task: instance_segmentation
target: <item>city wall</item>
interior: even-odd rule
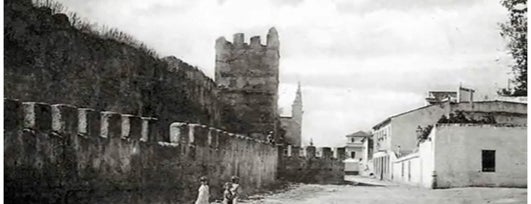
[[[345,172],[344,171],[345,166],[343,162],[345,153],[345,148],[335,148],[338,156],[334,157],[334,153],[330,147],[321,147],[321,157],[317,157],[316,151],[316,147],[312,146],[308,146],[303,149],[289,145],[284,148],[280,147],[282,155],[279,162],[279,171],[278,169],[279,178],[283,179],[287,181],[305,183],[330,184],[343,184]]]
[[[73,26],[75,19],[71,19],[62,13],[53,13],[50,8],[34,6],[30,0],[7,0],[4,5],[4,43],[4,89],[5,97],[27,101],[36,101],[54,104],[64,103],[82,107],[90,107],[100,111],[104,110],[136,115],[140,115],[159,118],[160,133],[167,132],[171,122],[180,121],[204,124],[229,130],[233,132],[242,132],[240,126],[245,126],[246,120],[240,120],[236,123],[227,123],[223,121],[237,120],[230,106],[225,106],[219,99],[219,92],[214,81],[205,75],[198,69],[174,57],[159,58],[154,52],[142,45],[139,47],[124,40],[120,41],[108,36],[118,34],[95,33],[94,28],[80,28]],[[221,120],[222,110],[224,116],[232,120]]]
[[[220,199],[223,183],[229,181],[232,175],[239,175],[244,194],[253,193],[274,183],[278,164],[278,149],[263,141],[198,124],[172,123],[169,129],[168,142],[162,141],[157,128],[158,119],[149,117],[142,117],[106,111],[102,112],[61,104],[53,105],[5,99],[4,128],[4,157],[5,199],[14,203],[61,203],[68,202],[111,203],[184,203],[195,199],[199,185],[198,179],[201,175],[209,177],[211,197]]]

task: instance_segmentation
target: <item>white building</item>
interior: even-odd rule
[[[347,143],[345,147],[346,160],[344,160],[346,174],[355,174],[353,175],[362,174],[368,174],[371,169],[368,163],[372,156],[372,143],[371,134],[367,133],[363,131],[360,131],[353,133],[346,136],[347,139]]]
[[[487,118],[494,121],[498,125],[516,125],[518,126],[527,124],[527,104],[514,102],[502,101],[472,101],[473,97],[473,90],[459,88],[458,97],[463,97],[456,100],[446,100],[439,103],[435,103],[409,111],[392,116],[379,123],[373,127],[374,143],[374,148],[373,163],[374,173],[379,179],[394,180],[396,168],[394,161],[403,160],[405,155],[418,151],[419,147],[417,132],[419,127],[424,128],[430,126],[436,125],[442,116],[449,117],[458,113],[474,121],[480,121]],[[403,168],[408,168],[408,165],[417,165],[414,163],[408,164]]]
[[[437,124],[431,131],[426,139],[420,143],[418,152],[398,158],[392,162],[392,175],[393,181],[430,188],[441,188],[474,186],[485,187],[527,187],[527,129],[526,125],[496,124]]]

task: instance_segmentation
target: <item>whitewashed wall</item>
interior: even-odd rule
[[[420,144],[418,152],[397,159],[392,162],[392,175],[393,181],[417,186],[443,188],[473,186],[492,186],[527,187],[527,128],[523,126],[468,124],[439,124],[430,132],[429,139]],[[495,172],[482,172],[482,150],[496,150]],[[436,176],[434,181],[434,172]]]
[[[437,176],[437,188],[472,186],[500,186],[523,187],[527,187],[527,127],[523,126],[512,127],[508,126],[468,124],[445,124],[436,126],[436,133],[433,139],[435,143],[435,169]],[[495,172],[482,172],[482,150],[496,150],[495,161],[496,159]]]

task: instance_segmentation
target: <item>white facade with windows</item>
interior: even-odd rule
[[[391,129],[391,124],[388,124],[374,131],[374,138],[376,147],[374,148],[378,151],[383,151],[392,150],[390,149],[391,145],[390,141]]]
[[[467,117],[481,119],[486,116],[492,116],[495,120],[497,124],[523,125],[527,124],[527,104],[502,101],[483,101],[454,103],[447,101],[439,104],[434,104],[422,107],[392,116],[374,126],[373,128],[374,138],[374,153],[372,162],[375,174],[377,178],[388,180],[394,180],[395,172],[394,158],[401,157],[409,154],[418,150],[418,146],[417,133],[418,127],[425,127],[436,124],[443,115],[447,117],[451,114],[455,113],[459,111],[467,114]]]
[[[371,134],[361,131],[345,136],[347,137],[347,143],[345,147],[346,160],[344,161],[345,165],[345,170],[347,174],[361,174],[361,171],[368,171],[368,167],[367,163],[368,161],[368,157],[370,153],[369,151],[373,149],[368,146]]]

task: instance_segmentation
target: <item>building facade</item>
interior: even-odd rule
[[[368,152],[367,154],[366,143],[371,136],[370,134],[363,131],[359,131],[354,133],[353,133],[346,136],[347,140],[347,143],[345,147],[346,154],[346,158],[352,159],[360,161],[367,160]]]
[[[476,101],[454,102],[448,100],[443,102],[429,105],[396,115],[390,117],[374,126],[373,128],[374,140],[374,151],[373,160],[375,175],[381,179],[392,180],[394,175],[392,174],[393,170],[392,164],[394,160],[418,150],[418,140],[417,136],[419,129],[434,125],[440,120],[442,116],[449,117],[456,115],[461,115],[475,121],[481,121],[487,118],[498,124],[502,124],[523,125],[527,124],[527,104],[521,103],[502,101]],[[458,95],[470,97],[470,94],[464,94],[462,93]]]
[[[481,124],[459,123],[455,124],[436,124],[427,138],[419,144],[419,151],[397,159],[392,162],[393,169],[392,174],[393,180],[402,183],[430,188],[466,187],[470,186],[483,187],[527,187],[527,127],[523,125],[499,124]]]
[[[345,156],[346,160],[344,160],[346,174],[354,174],[354,175],[367,173],[369,170],[368,162],[370,157],[372,157],[372,146],[368,146],[371,144],[371,134],[363,131],[360,131],[347,135],[346,134],[347,142],[345,148]]]

